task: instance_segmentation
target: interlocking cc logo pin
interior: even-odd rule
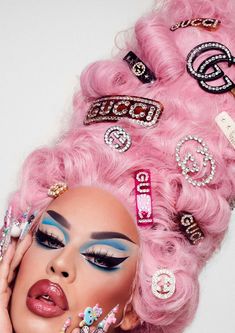
[[[235,95],[235,85],[233,81],[226,75],[219,65],[220,63],[227,62],[229,67],[235,64],[235,59],[228,48],[222,44],[217,42],[207,42],[199,45],[190,51],[187,58],[187,69],[190,75],[197,80],[201,88],[206,91],[210,93],[219,94],[224,93],[230,91]],[[220,85],[216,85],[216,81],[221,78],[225,84]],[[219,53],[211,55],[211,51],[219,51]],[[195,62],[198,61],[199,65],[195,69]],[[203,54],[204,58],[200,63],[200,58]],[[208,53],[208,57],[205,58],[206,53]]]

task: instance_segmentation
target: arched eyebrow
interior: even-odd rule
[[[53,210],[49,210],[47,211],[48,215],[49,215],[60,224],[65,227],[65,228],[70,229],[70,225],[71,226],[69,222],[61,215],[57,212]]]
[[[127,240],[135,244],[137,244],[127,236],[121,233],[117,232],[95,232],[91,234],[91,238],[94,239],[100,240],[101,239],[114,239],[114,238],[118,239],[122,239]]]

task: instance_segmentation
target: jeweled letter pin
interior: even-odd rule
[[[146,169],[142,169],[135,172],[135,192],[136,208],[137,222],[138,226],[151,226],[153,223],[152,199],[151,186],[151,177],[150,170]]]

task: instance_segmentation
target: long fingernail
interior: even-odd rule
[[[60,332],[61,333],[66,333],[67,329],[71,326],[71,317],[68,317],[65,322]]]
[[[24,225],[22,231],[20,235],[19,240],[22,241],[31,229],[33,222],[35,219],[38,213],[37,211],[32,214],[28,217],[29,213],[29,208],[24,214],[25,218]]]
[[[5,253],[11,241],[11,231],[13,223],[12,222],[12,207],[10,206],[8,210],[6,212],[4,219],[4,223],[3,227],[0,232],[0,262],[2,261]]]
[[[98,329],[99,328],[103,329],[104,332],[107,332],[110,326],[116,323],[116,315],[118,311],[119,308],[119,304],[115,306],[106,316],[98,325]]]

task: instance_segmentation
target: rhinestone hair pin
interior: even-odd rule
[[[132,72],[141,82],[145,84],[148,83],[152,83],[157,80],[156,79],[155,75],[140,58],[137,57],[134,52],[131,51],[122,59],[127,62]]]
[[[153,214],[152,203],[151,182],[151,177],[150,170],[146,169],[142,169],[135,172],[135,191],[136,207],[137,225],[140,226],[152,226],[153,224]]]
[[[160,269],[156,271],[152,278],[152,292],[154,296],[160,299],[167,299],[171,297],[174,293],[176,288],[176,282],[174,273],[169,270],[164,268],[165,269]]]
[[[200,138],[196,136],[192,135],[187,135],[181,139],[178,143],[176,147],[176,161],[181,169],[182,170],[182,174],[188,182],[194,186],[204,186],[212,181],[215,175],[216,167],[214,159],[210,153],[208,148],[204,141]],[[192,151],[193,145],[192,146],[193,140],[197,144],[196,148],[197,156],[202,158],[201,162],[197,160],[190,151]],[[185,153],[184,157],[181,157],[181,150],[185,147],[184,152]],[[198,179],[200,176],[200,180],[195,179],[195,177],[198,173]],[[185,152],[186,147],[191,150]]]
[[[120,153],[122,153],[126,151],[131,147],[131,143],[132,143],[130,135],[121,127],[119,126],[115,126],[108,128],[109,129],[105,132],[104,139],[105,143],[113,149],[117,150]]]
[[[197,80],[200,87],[207,92],[217,94],[225,93],[230,91],[235,97],[235,85],[233,81],[226,75],[219,65],[219,63],[227,62],[229,67],[235,64],[235,57],[233,57],[230,50],[224,45],[220,43],[216,42],[209,42],[200,44],[190,51],[187,57],[187,71],[193,78]],[[211,51],[218,51],[221,53],[216,53],[205,58],[207,59],[203,58],[200,63],[200,57],[201,55],[205,56],[207,52]],[[225,83],[221,85],[211,85],[210,82],[216,83],[218,79],[222,79]],[[199,61],[200,64],[195,68],[195,61]]]
[[[179,213],[179,216],[180,230],[182,233],[192,245],[198,244],[201,240],[205,237],[203,232],[198,224],[195,220],[192,214],[185,212],[181,212],[183,213]]]
[[[193,27],[198,27],[211,31],[218,29],[218,28],[221,23],[221,21],[213,18],[194,18],[196,19],[191,19],[185,20],[171,26],[170,30],[173,31],[174,31],[180,28]]]
[[[129,96],[108,96],[97,99],[90,107],[87,114],[84,124],[89,125],[94,123],[107,122],[116,122],[121,119],[126,118],[131,120],[142,126],[148,127],[152,126],[156,124],[163,110],[163,106],[160,102],[145,98]]]
[[[69,189],[68,188],[68,187],[66,183],[62,182],[57,182],[59,183],[56,183],[50,187],[48,191],[48,195],[49,197],[56,198],[62,194]]]

